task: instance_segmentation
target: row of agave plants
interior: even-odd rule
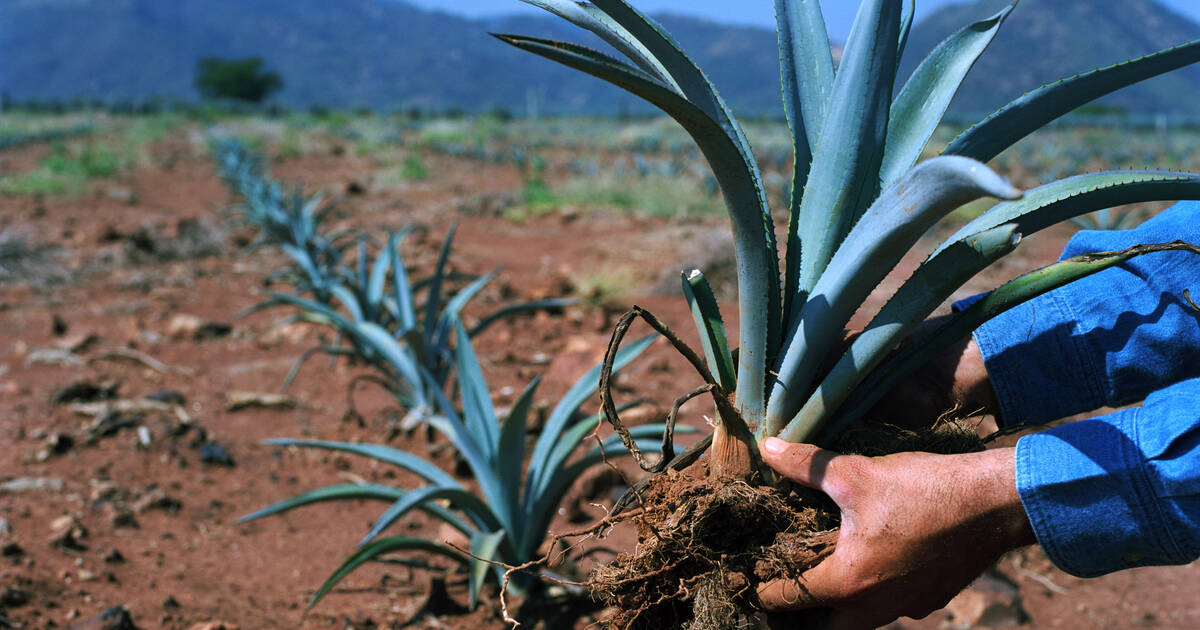
[[[738,349],[728,341],[718,306],[698,273],[683,283],[703,344],[703,358],[690,354],[718,411],[708,459],[711,476],[771,485],[777,479],[758,460],[756,443],[769,437],[829,444],[861,420],[879,397],[925,359],[998,313],[1053,288],[1145,253],[1196,247],[1183,243],[1156,244],[1062,261],[1001,286],[942,324],[920,343],[896,348],[962,283],[1017,247],[1022,237],[1074,216],[1125,203],[1200,197],[1200,175],[1154,170],[1086,173],[1019,192],[984,164],[1049,122],[1114,90],[1200,60],[1199,40],[1112,66],[1069,77],[1026,93],[962,133],[932,159],[917,163],[965,75],[990,44],[1016,3],[947,37],[904,82],[896,71],[916,9],[910,0],[863,0],[839,64],[835,68],[820,4],[813,0],[775,0],[784,109],[792,134],[794,154],[788,225],[779,246],[760,166],[738,120],[695,62],[661,25],[623,0],[527,0],[595,34],[625,59],[577,45],[515,35],[498,36],[513,46],[595,76],[643,98],[676,120],[693,137],[716,177],[731,217],[738,263]],[[416,549],[452,556],[468,566],[473,595],[489,571],[487,563],[424,539],[376,536],[403,514],[418,508],[467,534],[474,556],[518,564],[537,553],[557,501],[578,473],[604,455],[593,449],[572,457],[598,420],[573,413],[594,388],[595,373],[585,376],[557,407],[522,470],[524,430],[535,381],[503,420],[498,419],[458,312],[442,321],[441,270],[430,279],[420,322],[397,249],[399,235],[391,235],[372,263],[361,243],[355,267],[297,265],[308,295],[274,294],[268,304],[299,308],[294,318],[337,328],[345,343],[329,352],[352,352],[391,376],[406,405],[454,443],[475,474],[477,493],[415,455],[379,446],[284,440],[271,443],[342,450],[379,458],[418,474],[428,485],[412,490],[345,484],[307,493],[248,516],[252,519],[328,499],[369,498],[391,503],[359,548],[317,592],[316,600],[352,569],[391,550]],[[987,196],[1000,201],[938,246],[850,344],[843,347],[843,329],[871,291],[934,223],[962,205]],[[446,399],[445,378],[416,359],[422,354],[452,362],[461,407]],[[662,448],[649,440],[662,426],[623,432],[623,444],[631,450]],[[650,343],[646,338],[619,352],[619,334],[610,348],[614,370]],[[304,229],[319,213],[295,199],[291,216]],[[603,414],[617,426],[619,411],[602,385]],[[628,579],[691,580],[662,569]],[[328,247],[345,252],[353,239],[337,234]],[[668,602],[617,602],[642,612]],[[695,594],[668,587],[671,597],[686,600]],[[292,257],[307,245],[290,242]],[[327,286],[316,279],[339,277]]]
[[[372,500],[387,505],[350,555],[315,592],[308,606],[313,606],[354,569],[393,552],[416,552],[450,557],[466,570],[471,608],[489,574],[503,579],[503,566],[520,566],[540,557],[553,520],[573,482],[592,467],[625,451],[616,435],[597,443],[589,440],[601,421],[600,416],[581,414],[580,407],[595,394],[601,365],[586,373],[553,406],[534,441],[529,435],[540,377],[530,382],[507,411],[496,409],[471,340],[505,317],[539,308],[562,308],[573,300],[553,299],[515,304],[482,317],[468,329],[459,313],[496,274],[465,278],[466,285],[452,292],[449,265],[454,228],[442,244],[433,274],[418,280],[410,278],[399,246],[408,228],[390,233],[374,255],[369,255],[369,239],[350,230],[327,230],[330,206],[297,188],[288,192],[265,172],[264,161],[234,138],[213,142],[220,175],[241,198],[241,218],[259,229],[256,246],[277,247],[289,256],[291,265],[270,279],[291,285],[292,292],[272,291],[268,299],[243,313],[280,306],[292,309],[279,323],[308,322],[335,330],[340,343],[317,347],[301,356],[287,377],[286,388],[305,359],[318,352],[354,359],[376,370],[374,381],[384,386],[407,412],[409,425],[425,425],[446,438],[469,468],[473,482],[465,482],[421,456],[383,444],[272,438],[266,444],[338,451],[374,459],[417,475],[422,484],[411,489],[370,483],[337,484],[308,491],[242,517],[241,523],[329,501]],[[385,533],[412,512],[420,512],[455,529],[469,541],[469,549],[460,549],[435,539]],[[632,430],[642,449],[656,450],[665,426],[651,423]],[[614,369],[620,369],[655,341],[652,334],[627,347],[616,359]],[[536,583],[530,574],[514,574],[507,587],[518,594]]]
[[[12,133],[0,135],[0,151],[35,143],[58,141],[89,134],[96,130],[92,124],[77,124],[69,127],[49,128],[35,131]]]

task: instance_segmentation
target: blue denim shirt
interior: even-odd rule
[[[1040,423],[1102,407],[1127,405],[1144,399],[1144,405],[1064,425],[1020,438],[1016,450],[1017,488],[1039,542],[1058,567],[1077,576],[1090,577],[1134,566],[1188,563],[1200,556],[1200,316],[1183,295],[1185,288],[1200,303],[1200,255],[1184,252],[1164,252],[1141,256],[1013,308],[980,327],[975,335],[999,402],[1001,426]],[[1200,244],[1200,202],[1180,202],[1133,231],[1080,231],[1068,244],[1061,257],[1178,239]]]

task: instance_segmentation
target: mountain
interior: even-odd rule
[[[1152,0],[1097,1],[1093,0],[1021,0],[968,76],[951,106],[952,114],[976,117],[991,111],[1018,96],[1045,83],[1200,38],[1200,25]],[[1194,118],[1200,117],[1200,64],[1183,68],[1117,92],[1098,102],[1137,113],[1164,113]],[[1010,4],[1012,0],[980,0],[971,4],[947,5],[914,26],[900,68],[906,76],[942,39],[969,23],[989,17]]]
[[[193,81],[196,59],[205,56],[234,57],[258,55],[283,76],[285,87],[277,99],[290,105],[460,108],[476,111],[499,105],[523,112],[530,95],[537,95],[542,111],[600,113],[643,107],[637,99],[600,81],[513,48],[489,36],[489,32],[507,32],[579,41],[603,48],[598,39],[550,15],[480,21],[416,8],[406,3],[387,0],[0,0],[0,91],[15,99],[67,99],[138,100],[154,96],[196,99]],[[730,26],[666,14],[661,21],[690,49],[712,78],[732,95],[731,103],[744,113],[772,113],[779,107],[778,64],[773,32],[766,29]]]
[[[0,0],[0,92],[14,99],[140,101],[154,96],[197,99],[193,83],[196,60],[204,56],[233,57],[258,55],[283,76],[286,85],[276,100],[289,105],[454,108],[477,111],[499,106],[521,113],[532,99],[542,112],[595,114],[649,110],[638,99],[593,78],[511,48],[489,36],[488,32],[508,32],[575,41],[604,48],[595,37],[551,16],[525,15],[477,21],[446,13],[419,9],[400,0]],[[973,73],[953,108],[958,113],[987,111],[1026,90],[1069,73],[1107,64],[1200,36],[1200,27],[1149,0],[1098,2],[1091,0],[1023,0]],[[727,25],[670,14],[657,16],[695,58],[739,114],[779,114],[778,59],[774,35],[769,29]],[[1164,111],[1200,116],[1200,69],[1187,69],[1117,94],[1109,103],[1136,112]],[[994,13],[1009,0],[982,0],[973,4],[948,6],[914,27],[902,69],[906,73],[940,40],[969,21]]]

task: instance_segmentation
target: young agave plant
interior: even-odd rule
[[[374,484],[339,484],[306,492],[240,518],[244,522],[322,502],[365,499],[390,503],[353,552],[313,595],[310,608],[354,569],[387,553],[413,551],[446,556],[468,567],[471,608],[490,568],[499,578],[504,573],[495,562],[515,567],[537,559],[551,523],[568,489],[587,469],[624,452],[614,437],[588,449],[580,449],[602,420],[597,416],[579,418],[579,408],[594,394],[601,367],[597,365],[565,394],[549,415],[523,471],[528,423],[539,379],[532,380],[501,422],[492,406],[490,394],[465,329],[455,321],[458,380],[463,406],[461,413],[435,388],[441,414],[429,423],[448,438],[468,464],[479,488],[476,492],[422,457],[382,445],[287,439],[268,440],[268,444],[346,452],[376,459],[416,474],[425,484],[412,490]],[[384,531],[415,509],[451,526],[469,540],[469,555],[440,541],[401,535],[379,538]],[[654,451],[666,425],[652,424],[634,428],[634,436],[643,449]],[[614,361],[616,370],[628,363],[655,340],[651,335],[622,350]],[[519,592],[531,583],[528,574],[515,574],[509,586]]]
[[[338,283],[342,257],[349,244],[350,230],[344,230],[327,233],[322,230],[322,224],[332,206],[322,204],[323,196],[319,194],[307,198],[298,187],[289,195],[285,194],[281,185],[269,177],[265,171],[262,157],[250,151],[237,138],[224,138],[214,142],[213,149],[221,176],[244,200],[241,206],[245,220],[261,230],[253,247],[270,245],[278,247],[290,257],[293,268],[272,274],[271,281],[286,280],[303,292],[312,292],[320,301],[329,301],[331,289]]]
[[[443,391],[455,367],[457,354],[452,349],[451,338],[463,308],[498,274],[497,270],[474,279],[454,293],[446,286],[450,279],[449,262],[455,231],[453,226],[442,244],[434,272],[426,279],[411,281],[399,247],[410,227],[388,235],[386,244],[370,262],[366,242],[360,238],[354,271],[340,268],[335,280],[326,287],[327,300],[309,298],[274,291],[269,299],[244,311],[242,315],[277,306],[294,306],[299,312],[281,322],[303,321],[331,326],[348,345],[321,345],[301,355],[284,381],[286,390],[306,360],[317,352],[358,357],[375,367],[384,378],[379,381],[409,412],[404,428],[408,430],[437,412],[439,392]],[[466,335],[471,339],[504,318],[539,309],[561,308],[577,302],[569,298],[552,298],[509,305],[481,318]],[[424,290],[424,303],[419,306],[414,295]]]
[[[964,131],[935,158],[916,163],[964,77],[1017,4],[955,32],[933,50],[896,92],[898,63],[914,15],[912,0],[863,0],[836,70],[818,0],[775,0],[784,108],[794,140],[794,173],[782,267],[763,180],[741,127],[714,87],[666,30],[623,0],[526,0],[594,33],[627,58],[627,62],[578,45],[514,35],[497,35],[502,41],[612,83],[654,104],[684,127],[699,146],[719,182],[732,221],[738,266],[740,352],[730,353],[715,301],[698,275],[685,282],[701,332],[714,399],[732,395],[736,405],[721,414],[710,459],[714,471],[747,473],[756,452],[755,441],[770,436],[827,443],[859,419],[896,376],[998,312],[1054,287],[1149,250],[1141,249],[1057,264],[1005,285],[955,318],[927,342],[893,358],[890,352],[966,280],[1015,248],[1020,238],[1057,222],[1109,206],[1153,200],[1200,198],[1200,175],[1154,170],[1108,171],[1070,177],[1021,193],[983,164],[1050,121],[1112,91],[1200,60],[1200,40],[1101,69],[1075,75],[1030,91]],[[880,310],[848,349],[842,348],[843,330],[863,301],[928,228],[957,207],[984,196],[1002,200],[940,245]]]

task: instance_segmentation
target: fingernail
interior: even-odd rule
[[[781,439],[773,437],[769,437],[762,442],[760,447],[763,453],[769,455],[781,455],[785,453],[789,447],[789,443]]]

